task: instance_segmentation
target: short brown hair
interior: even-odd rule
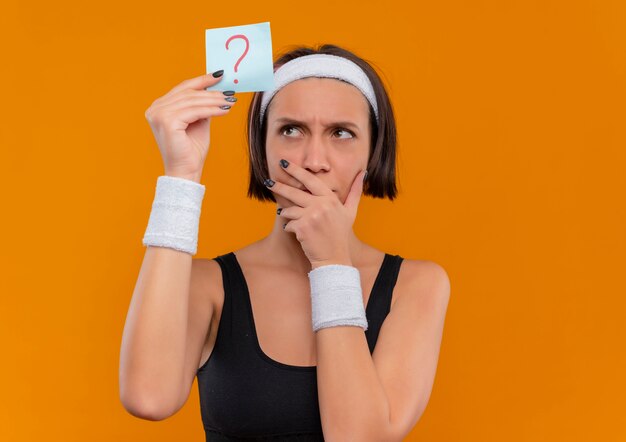
[[[274,63],[274,71],[287,62],[302,56],[314,54],[329,54],[343,57],[352,61],[362,68],[372,84],[377,102],[379,119],[378,125],[370,104],[370,128],[371,135],[370,150],[367,169],[368,175],[364,183],[363,194],[382,199],[387,198],[392,201],[397,196],[396,177],[396,126],[392,106],[385,88],[377,73],[368,62],[349,51],[336,45],[324,44],[316,48],[304,46],[299,46],[281,55]],[[266,110],[262,121],[260,121],[260,106],[263,92],[255,92],[248,111],[248,127],[249,167],[250,178],[247,196],[262,201],[269,201],[276,202],[272,191],[268,190],[263,183],[264,179],[269,177],[265,146],[266,142],[268,106]]]

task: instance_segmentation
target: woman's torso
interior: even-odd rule
[[[210,296],[213,307],[210,332],[204,347],[197,375],[201,398],[202,416],[208,440],[235,440],[219,434],[272,434],[305,431],[300,435],[282,440],[322,440],[316,389],[316,340],[312,330],[309,282],[307,275],[285,268],[271,268],[252,245],[209,261],[213,272],[219,272],[222,278],[211,278]],[[400,270],[402,258],[368,247],[368,251],[355,266],[359,269],[364,304],[370,316],[375,311],[380,318],[376,326],[368,315],[368,339],[371,352],[384,317],[402,290],[393,289],[404,283]],[[369,304],[371,294],[384,298]],[[376,292],[372,291],[377,280]],[[224,319],[224,308],[228,313]]]

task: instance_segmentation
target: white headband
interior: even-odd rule
[[[265,91],[263,93],[260,112],[260,119],[262,123],[265,111],[272,97],[283,87],[291,82],[302,78],[311,77],[315,77],[334,78],[343,80],[357,87],[367,99],[373,108],[378,123],[378,113],[376,97],[371,83],[364,71],[355,63],[343,57],[327,54],[312,54],[293,59],[281,66],[275,71],[274,76],[275,85],[273,89]]]

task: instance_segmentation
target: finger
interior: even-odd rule
[[[163,96],[168,96],[176,93],[181,91],[185,89],[192,89],[201,90],[206,88],[212,86],[220,81],[223,77],[223,75],[219,77],[213,77],[213,73],[209,73],[200,76],[185,80],[180,83],[174,87],[167,93]]]
[[[231,107],[235,105],[236,102],[226,98],[235,98],[233,97],[227,97],[220,93],[220,95],[212,95],[208,96],[198,95],[186,97],[172,102],[165,105],[161,105],[154,109],[167,108],[167,111],[174,111],[194,106],[217,106],[230,105]]]
[[[286,160],[282,160],[278,163],[284,170],[300,182],[314,195],[319,195],[317,196],[332,194],[333,192],[322,180],[310,172],[294,163],[290,163]],[[287,168],[283,166],[287,164]]]
[[[230,108],[226,109],[218,106],[193,106],[178,111],[176,114],[176,119],[183,122],[187,124],[191,124],[198,120],[203,119],[209,118],[215,116],[220,116],[229,113]]]
[[[298,222],[295,220],[290,220],[283,223],[283,230],[285,230],[287,232],[296,233],[295,231],[295,227],[296,227],[294,223]]]
[[[153,105],[156,109],[158,107],[169,106],[176,103],[183,102],[192,98],[199,97],[223,99],[230,98],[235,94],[235,91],[219,91],[213,90],[209,91],[203,90],[201,91],[188,89],[179,92],[179,93],[158,98]]]
[[[289,206],[291,207],[283,208],[279,209],[278,215],[286,219],[287,220],[293,220],[301,218],[303,216],[304,210],[302,207],[296,206]]]
[[[312,195],[309,194],[301,190],[291,186],[269,179],[264,180],[264,185],[273,192],[286,198],[301,207],[307,207],[311,201]]]

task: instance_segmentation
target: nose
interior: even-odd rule
[[[328,148],[324,143],[321,136],[318,136],[309,137],[310,141],[305,147],[304,156],[302,163],[302,167],[313,173],[317,173],[323,170],[328,172],[330,168],[328,158]]]

